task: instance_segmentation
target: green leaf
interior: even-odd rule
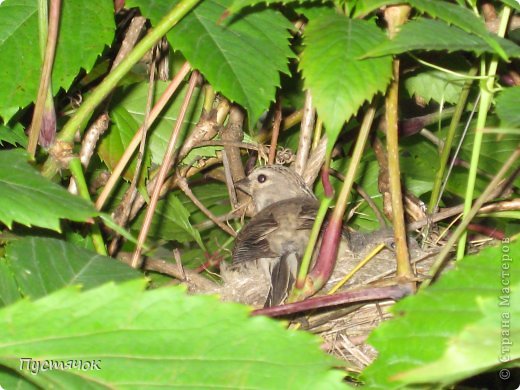
[[[175,126],[180,109],[187,90],[187,85],[183,84],[179,90],[165,107],[159,115],[149,131],[147,150],[151,155],[151,162],[157,165],[161,164],[171,134]],[[114,97],[114,111],[116,120],[121,112],[129,114],[130,118],[125,114],[125,122],[131,123],[129,130],[124,132],[125,139],[131,138],[139,126],[144,123],[145,111],[148,92],[148,83],[144,82],[138,84],[134,84],[117,91]],[[180,140],[182,140],[187,132],[198,122],[200,114],[202,111],[203,97],[198,88],[194,91],[194,95],[187,112],[181,130]],[[157,81],[154,90],[154,102],[156,102],[169,85],[165,82]],[[124,128],[116,122],[115,126]],[[129,120],[133,117],[133,121]],[[101,144],[103,146],[104,139]]]
[[[190,214],[181,201],[176,197],[174,193],[170,192],[166,198],[158,202],[156,210],[153,217],[149,233],[149,237],[159,239],[174,240],[180,242],[196,241],[203,250],[205,247],[201,239],[199,231],[194,228],[190,221]],[[134,231],[140,230],[145,215],[142,212],[132,226]]]
[[[502,300],[497,306],[497,297],[489,297],[476,301],[483,316],[481,320],[466,326],[458,336],[451,341],[443,356],[434,362],[404,373],[399,377],[404,383],[433,382],[455,382],[469,377],[497,366],[501,362],[512,361],[520,359],[520,346],[513,340],[519,340],[520,334],[520,327],[519,322],[514,320],[520,317],[520,306],[512,304],[501,306]],[[510,288],[510,292],[499,297],[499,299],[507,296],[510,302],[520,302],[520,287],[517,282],[514,290]],[[520,362],[515,362],[512,367],[520,367]],[[496,326],[499,318],[501,326]]]
[[[98,153],[100,157],[111,171],[115,168],[139,127],[139,125],[130,114],[123,106],[119,106],[112,110],[110,115],[112,123],[111,124],[101,140],[98,147]],[[135,171],[137,162],[137,152],[136,155],[127,166],[122,175],[126,180],[131,181],[135,175]],[[148,169],[151,164],[150,154],[145,151],[140,177],[140,184],[144,182],[148,175]]]
[[[19,296],[37,298],[44,296],[65,286],[80,285],[87,289],[95,287],[111,281],[126,281],[131,279],[142,278],[142,274],[136,270],[112,258],[100,255],[70,243],[52,238],[32,237],[27,237],[22,239],[14,241],[8,245],[6,252],[6,266],[14,278],[19,289]]]
[[[503,3],[512,8],[518,10],[516,11],[520,11],[520,2],[517,1],[519,0],[501,0],[502,2]]]
[[[205,0],[187,15],[166,35],[173,48],[180,50],[194,68],[199,69],[215,89],[231,100],[240,104],[247,109],[249,116],[249,123],[251,127],[274,99],[276,89],[280,84],[279,72],[289,73],[288,60],[294,56],[289,46],[291,24],[278,12],[268,9],[240,14],[220,24],[219,19],[231,4],[231,0]],[[141,0],[132,0],[127,2],[127,6],[138,6],[141,10],[142,14],[150,18],[153,24],[157,22],[171,6],[171,1],[160,1],[152,2]]]
[[[291,5],[294,10],[299,9],[296,12],[304,14],[307,16],[307,13],[303,12],[298,12],[304,9],[308,10],[310,14],[315,15],[314,10],[317,10],[321,8],[332,8],[334,5],[333,1],[325,0],[233,0],[232,3],[225,12],[222,16],[230,17],[229,15],[235,14],[237,12],[247,7],[251,7],[260,4],[264,4],[267,6],[278,3],[287,5],[287,4]]]
[[[461,76],[439,70],[429,69],[406,78],[404,84],[409,94],[421,98],[427,105],[432,99],[438,102],[442,102],[454,104],[457,103],[460,94],[465,81]],[[440,61],[436,61],[435,65],[443,67],[461,74],[467,73],[469,67],[466,61],[457,56],[451,56]]]
[[[59,291],[36,302],[22,301],[0,310],[0,365],[9,368],[12,376],[18,375],[42,388],[157,388],[161,387],[206,389],[210,387],[284,389],[292,388],[331,389],[347,388],[342,382],[343,372],[332,368],[340,363],[319,349],[319,338],[303,332],[287,331],[282,324],[265,317],[250,317],[248,308],[242,305],[218,302],[214,296],[187,296],[178,286],[143,292],[144,281],[133,281],[118,286],[110,284],[82,293],[70,288]],[[21,357],[31,357],[40,361],[47,360],[67,361],[71,359],[94,362],[100,369],[83,370],[75,369],[41,371],[35,376],[25,366],[20,370]]]
[[[89,218],[98,215],[92,204],[77,196],[72,195],[60,186],[46,179],[27,163],[27,158],[24,151],[17,149],[5,151],[0,151],[0,205],[0,221],[11,228],[13,221],[29,226],[37,226],[60,231],[60,217],[75,221],[85,221]]]
[[[394,4],[402,3],[404,1],[396,0],[358,0],[354,12],[353,17],[360,18],[381,7]]]
[[[500,45],[489,33],[483,21],[476,16],[473,12],[466,8],[459,5],[453,4],[446,1],[430,0],[408,0],[409,4],[420,11],[425,12],[434,17],[439,18],[449,23],[459,27],[465,31],[479,36],[503,58],[507,60],[507,56]]]
[[[364,60],[358,59],[367,51],[385,40],[384,34],[372,23],[361,20],[352,20],[340,15],[317,18],[311,21],[305,31],[305,47],[300,64],[305,80],[305,88],[310,90],[318,113],[326,126],[327,133],[329,138],[329,150],[335,142],[343,124],[354,114],[365,101],[369,101],[376,93],[384,91],[391,78],[391,58],[387,57]]]
[[[479,169],[492,177],[495,175],[509,157],[520,144],[520,132],[504,134],[484,134],[479,155]],[[463,144],[459,157],[465,161],[470,161],[473,149],[474,136],[470,136]],[[520,178],[516,178],[515,185],[520,186]],[[490,178],[485,180],[489,182]],[[463,170],[467,173],[467,169]],[[458,136],[456,141],[458,143]]]
[[[519,108],[520,100],[520,86],[515,86],[517,87],[506,88],[497,96],[496,101],[496,110],[502,124],[506,126],[515,127],[520,127],[520,112]]]
[[[298,14],[305,16],[306,19],[310,21],[319,17],[329,16],[333,16],[339,13],[337,9],[334,8],[334,4],[331,2],[323,2],[319,1],[302,1],[300,5],[296,4],[292,6],[292,9]]]
[[[502,320],[507,313],[515,318],[514,299],[520,290],[520,266],[512,260],[513,254],[520,253],[520,241],[512,242],[504,240],[501,246],[484,249],[479,254],[466,257],[457,264],[455,269],[443,275],[437,283],[425,290],[396,304],[392,311],[400,315],[383,324],[372,333],[367,341],[379,351],[379,358],[363,372],[364,376],[370,388],[383,388],[388,389],[401,388],[406,383],[417,383],[411,376],[405,383],[403,375],[421,367],[426,367],[430,364],[439,370],[430,370],[427,382],[436,383],[438,387],[445,387],[461,378],[477,374],[486,370],[500,365]],[[518,332],[518,325],[511,324],[511,337]],[[421,376],[418,382],[425,383],[425,378]],[[471,357],[476,347],[479,353]],[[518,354],[518,347],[514,353]]]
[[[0,116],[6,121],[15,113],[14,109],[27,106],[36,99],[42,64],[38,34],[38,0],[6,0],[0,4],[0,52],[2,52],[2,65],[0,69]],[[104,47],[112,42],[115,27],[112,1],[66,1],[62,3],[59,32],[52,78],[52,87],[55,94],[61,88],[67,90],[82,68],[88,72],[93,66],[98,55],[103,51]]]
[[[494,53],[494,50],[488,43],[478,36],[468,33],[455,26],[451,26],[442,21],[420,18],[415,20],[410,21],[403,26],[395,38],[391,40],[388,39],[383,43],[369,51],[364,55],[367,57],[375,57],[392,54],[399,54],[415,50],[436,51],[443,50],[448,52],[463,51],[473,52],[479,54],[486,52]],[[509,57],[520,57],[520,47],[512,42],[501,38],[495,37],[494,39],[498,41],[505,50]]]
[[[14,146],[19,145],[26,148],[28,143],[28,139],[21,124],[18,123],[12,128],[2,125],[0,125],[0,145],[3,146],[3,142],[6,142]]]
[[[8,265],[5,258],[0,258],[0,307],[13,303],[20,298],[20,294],[15,278],[12,271]]]

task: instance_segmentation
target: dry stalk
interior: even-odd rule
[[[143,225],[139,234],[136,248],[133,254],[132,263],[132,267],[137,268],[140,263],[141,252],[147,236],[157,204],[159,197],[161,188],[166,178],[166,176],[174,160],[174,156],[175,148],[186,113],[196,85],[199,81],[200,77],[199,72],[195,71],[191,75],[187,92],[180,110],[179,115],[169,141],[161,167],[157,176],[157,182],[151,197],[150,204],[145,215]]]
[[[271,141],[269,151],[268,163],[273,164],[275,160],[276,156],[277,143],[279,135],[282,118],[282,114],[281,99],[279,95],[275,104],[275,110],[273,126],[272,131]]]
[[[301,175],[306,171],[306,166],[312,142],[312,135],[314,128],[316,111],[313,105],[310,91],[306,91],[305,96],[304,110],[299,138],[299,144],[294,167],[296,172]]]

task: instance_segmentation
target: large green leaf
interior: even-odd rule
[[[11,242],[7,247],[5,261],[5,267],[0,268],[0,272],[13,276],[19,291],[18,297],[24,297],[39,298],[66,286],[75,285],[80,285],[86,288],[90,288],[101,285],[110,281],[123,281],[143,277],[140,272],[112,258],[100,255],[70,243],[56,239],[37,237],[28,237]],[[1,278],[7,278],[4,274]]]
[[[449,25],[441,20],[435,20],[421,18],[410,21],[403,26],[401,30],[394,39],[388,40],[372,49],[366,53],[366,57],[374,57],[392,54],[398,54],[416,50],[435,51],[442,50],[450,52],[461,51],[468,51],[478,54],[495,51],[487,42],[478,36],[466,32],[458,27]],[[509,40],[494,37],[504,49],[509,57],[520,57],[520,47]]]
[[[24,151],[16,149],[0,152],[0,221],[10,227],[14,221],[27,226],[37,226],[60,231],[60,217],[75,221],[84,221],[98,214],[93,205],[81,198],[70,194],[62,187],[46,179],[27,163],[27,158]]]
[[[385,36],[373,23],[361,20],[352,20],[340,15],[320,17],[310,21],[305,31],[305,49],[302,55],[300,66],[305,80],[305,88],[310,90],[319,115],[326,126],[329,142],[329,149],[335,142],[343,124],[354,114],[365,101],[371,100],[376,93],[384,91],[391,78],[391,57],[385,57],[366,60],[360,59],[369,49],[385,41]]]
[[[6,121],[15,113],[17,108],[26,106],[36,99],[42,64],[38,32],[38,0],[6,0],[0,4],[0,51],[2,55],[2,65],[0,69],[0,116]],[[113,39],[114,29],[113,2],[108,0],[94,1],[62,1],[59,33],[52,79],[52,86],[55,93],[61,88],[68,89],[81,68],[90,71],[97,57]]]
[[[144,282],[135,281],[116,286],[111,284],[81,293],[70,288],[59,291],[36,302],[22,301],[0,310],[0,365],[9,368],[8,374],[13,378],[18,375],[42,388],[188,388],[208,389],[221,387],[234,388],[291,389],[332,389],[347,388],[342,382],[343,373],[332,368],[339,363],[319,349],[319,338],[303,332],[287,331],[283,325],[265,317],[249,318],[249,309],[242,305],[218,302],[214,296],[187,296],[178,286],[143,292]],[[50,360],[65,362],[71,360],[94,361],[93,369],[42,370],[36,375],[32,374],[26,364],[22,368],[20,359],[29,357],[39,361]]]
[[[467,8],[446,1],[432,0],[408,0],[409,4],[423,12],[425,12],[434,17],[442,19],[448,23],[456,25],[465,31],[479,36],[487,43],[498,53],[503,57],[506,57],[504,51],[497,41],[490,35],[483,21],[477,17],[474,13]]]
[[[249,123],[253,124],[275,99],[275,92],[280,83],[279,72],[289,73],[288,60],[293,55],[289,47],[289,29],[293,27],[279,12],[268,9],[239,14],[221,23],[219,19],[231,4],[231,0],[204,0],[172,29],[167,36],[173,48],[180,50],[194,68],[199,69],[217,91],[246,108],[249,114]],[[156,23],[172,5],[172,1],[166,0],[151,2],[143,0],[127,0],[127,6],[138,6],[142,13]]]
[[[502,124],[506,126],[515,127],[520,127],[520,85],[515,87],[505,89],[497,96],[496,103],[496,110]]]
[[[520,290],[516,284],[515,289],[510,289],[509,293],[500,296],[498,305],[496,297],[487,297],[476,302],[483,316],[479,321],[466,326],[458,336],[453,339],[442,357],[437,361],[404,373],[400,378],[404,383],[431,382],[453,382],[472,376],[476,373],[495,367],[499,364],[520,359],[520,347],[516,341],[520,338],[520,323],[513,320],[520,317],[520,305],[510,303],[520,301]],[[505,384],[510,374],[509,369],[502,369],[499,375]],[[512,367],[520,367],[518,360]],[[497,319],[500,319],[500,326],[497,326]],[[510,304],[506,305],[508,299]]]
[[[392,310],[400,316],[385,323],[373,332],[368,341],[379,351],[379,358],[363,372],[369,388],[382,388],[387,389],[402,388],[406,382],[427,382],[445,386],[459,379],[474,375],[502,364],[500,360],[503,337],[514,337],[519,330],[518,325],[504,324],[503,320],[507,315],[514,317],[518,310],[514,308],[514,300],[520,290],[520,265],[514,261],[514,254],[520,253],[520,241],[512,242],[504,240],[500,246],[484,249],[478,255],[468,256],[459,262],[454,270],[447,272],[437,283],[425,290],[396,304]],[[423,374],[426,367],[430,367],[427,377],[412,375],[417,368]],[[508,360],[518,358],[519,350],[516,345]],[[510,331],[511,335],[505,335],[504,331]],[[405,375],[410,375],[405,383]]]

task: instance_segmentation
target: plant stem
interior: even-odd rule
[[[83,128],[93,112],[96,108],[113,89],[117,84],[158,40],[163,36],[187,14],[191,9],[195,7],[200,0],[181,0],[154,28],[149,30],[148,34],[141,40],[122,62],[111,72],[107,76],[99,86],[93,90],[91,94],[84,102],[76,112],[74,116],[68,121],[58,136],[58,140],[69,143],[73,141],[74,136],[77,131]],[[55,173],[58,164],[50,157],[46,162],[42,172],[45,177],[52,177]]]
[[[508,159],[481,195],[475,202],[469,211],[452,234],[450,238],[437,257],[429,272],[431,278],[426,280],[422,283],[421,288],[424,288],[429,285],[431,280],[436,276],[452,248],[458,239],[460,235],[462,235],[469,224],[479,211],[485,202],[489,200],[490,195],[495,191],[500,182],[510,168],[520,157],[520,148],[517,148]]]
[[[452,117],[446,140],[444,143],[442,150],[438,169],[436,175],[428,209],[429,214],[433,213],[438,206],[440,196],[440,192],[446,168],[452,147],[453,142],[462,114],[463,113],[472,83],[473,79],[469,78],[465,83],[458,100],[453,117]],[[473,66],[468,73],[468,76],[474,76],[477,72],[477,68]]]
[[[77,186],[79,195],[86,200],[91,201],[90,196],[83,172],[81,161],[77,156],[71,159],[69,164],[69,168]],[[92,230],[91,237],[95,248],[97,253],[106,256],[108,256],[101,232],[99,227],[97,223],[92,224]]]
[[[44,119],[44,115],[56,115],[49,111],[55,109],[52,103],[51,82],[52,71],[57,43],[61,0],[52,0],[50,17],[49,19],[46,5],[48,0],[40,0],[39,4],[40,34],[40,49],[45,41],[45,48],[42,52],[42,62],[43,62],[38,93],[32,118],[27,149],[32,158],[34,157],[42,125]],[[47,108],[46,112],[43,111]]]
[[[474,137],[472,154],[468,176],[468,181],[466,189],[463,216],[467,216],[471,208],[473,197],[479,160],[483,137],[483,131],[480,131],[486,126],[487,115],[493,96],[493,86],[498,65],[498,56],[494,55],[489,66],[489,70],[487,73],[488,79],[483,87],[481,83],[481,96],[477,120],[475,137]],[[498,33],[499,36],[503,37],[505,33],[511,12],[510,8],[506,6],[504,8]],[[464,257],[467,238],[467,232],[463,232],[457,247],[457,261]]]
[[[392,218],[396,248],[397,268],[397,277],[412,278],[413,274],[409,260],[404,217],[404,210],[400,176],[399,156],[398,117],[398,98],[399,76],[399,59],[394,58],[393,63],[393,78],[388,89],[385,101],[385,118],[387,133],[387,155],[392,212]],[[410,11],[410,7],[405,5],[397,5],[386,8],[384,12],[385,19],[388,25],[388,32],[390,39],[394,38],[400,27],[408,18]]]

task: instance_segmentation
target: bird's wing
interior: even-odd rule
[[[270,258],[279,257],[285,254],[277,251],[269,244],[269,237],[279,234],[277,231],[283,223],[284,215],[297,215],[297,226],[294,227],[295,230],[311,230],[317,210],[317,204],[315,200],[295,199],[275,203],[264,209],[254,216],[250,221],[239,233],[235,240],[235,246],[233,252],[233,263],[241,263],[246,261],[250,261],[262,258]]]

